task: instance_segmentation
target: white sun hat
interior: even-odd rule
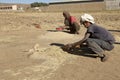
[[[82,15],[80,19],[81,24],[82,23],[86,21],[87,21],[93,24],[95,23],[94,20],[94,19],[90,14],[86,14],[86,13]]]

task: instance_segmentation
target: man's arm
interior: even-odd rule
[[[73,47],[78,46],[76,45],[81,45],[81,44],[85,42],[83,41],[85,41],[89,38],[90,34],[91,33],[86,33],[86,34],[83,39],[79,41],[72,44],[70,45]]]
[[[87,33],[82,40],[79,41],[71,44],[67,44],[62,47],[62,48],[64,51],[68,51],[73,48],[77,46],[78,45],[80,45],[89,38],[90,34],[91,33]]]

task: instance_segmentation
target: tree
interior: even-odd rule
[[[48,6],[48,4],[47,3],[39,2],[33,2],[35,3],[31,3],[31,7],[39,7],[44,6]]]

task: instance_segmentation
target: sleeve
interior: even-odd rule
[[[87,33],[92,33],[90,34],[94,33],[94,28],[93,27],[89,27],[88,26]]]
[[[93,37],[94,32],[94,28],[92,27],[88,27],[86,34],[89,33],[91,38],[92,37]]]

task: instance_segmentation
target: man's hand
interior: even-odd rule
[[[68,51],[72,49],[73,45],[72,47],[72,44],[67,44],[65,45],[61,48],[65,51]]]

